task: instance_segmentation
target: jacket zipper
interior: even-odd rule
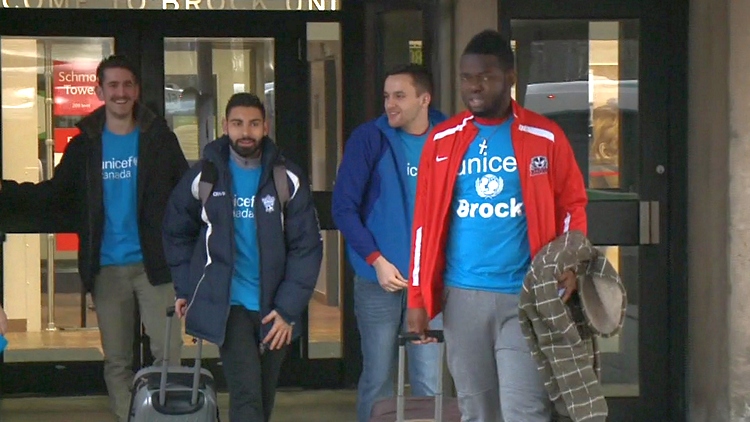
[[[235,230],[233,197],[234,197],[232,176],[228,164],[224,171],[225,180],[227,180],[227,184],[226,189],[228,193],[227,197],[229,198],[230,223],[230,238],[232,270],[232,274],[229,281],[229,292],[227,300],[227,305],[224,324],[226,327],[226,322],[228,321],[231,310],[231,288],[234,270],[234,263],[236,259],[236,247]]]
[[[256,242],[258,246],[259,284],[259,297],[260,319],[263,320],[263,289],[262,276],[263,268],[260,243],[260,236],[257,221],[257,198],[262,186],[259,185],[258,190],[254,196],[252,207],[256,216],[255,220],[256,226]],[[230,221],[230,228],[231,262],[236,261],[236,246],[233,207],[230,207],[231,216]],[[202,275],[194,290],[191,300],[186,310],[186,315],[192,305],[197,295],[198,290],[204,279],[210,262],[207,262]],[[231,199],[233,195],[231,174],[227,167],[224,171],[227,182],[226,192],[231,204]],[[224,324],[225,326],[228,320],[231,309],[231,277],[230,280],[230,290]],[[261,337],[259,340],[260,353],[264,353],[266,346],[261,342],[265,336],[262,322],[260,328]],[[207,257],[210,257],[209,250],[209,232],[207,229],[206,247]],[[204,212],[205,205],[200,209]]]
[[[213,263],[211,259],[210,248],[209,241],[210,243],[210,238],[213,232],[213,224],[208,217],[208,213],[205,209],[206,204],[201,204],[201,219],[203,213],[205,213],[208,226],[206,233],[205,245],[206,251],[207,261],[204,267],[203,272],[193,292],[190,302],[189,302],[185,312],[186,316],[192,306],[197,296],[198,291],[201,285],[204,280],[209,266]],[[231,199],[231,182],[227,190]],[[229,306],[226,314],[225,325],[229,315]],[[231,219],[232,231],[234,230],[233,225],[233,219]],[[195,177],[200,177],[200,174]],[[234,250],[232,246],[232,251]]]
[[[259,186],[253,200],[253,212],[255,213],[256,235],[256,242],[258,246],[258,279],[259,289],[258,298],[259,302],[260,330],[260,337],[258,340],[261,354],[266,350],[267,346],[263,341],[266,335],[264,325],[262,321],[265,316],[263,312],[263,285],[262,281],[263,267],[263,261],[262,257],[258,219],[257,204],[259,194],[262,187],[259,183]]]
[[[259,296],[260,320],[262,320],[265,316],[263,313],[263,264],[260,232],[258,222],[257,204],[259,194],[264,187],[271,182],[275,188],[275,182],[273,179],[273,169],[277,161],[276,155],[272,160],[269,160],[269,165],[264,167],[264,174],[261,175],[261,180],[264,185],[259,184],[253,203],[253,209],[256,216],[256,241],[258,246],[259,286]],[[261,322],[260,327],[261,338],[259,339],[261,355],[269,346],[262,342],[266,335],[264,326]],[[275,196],[278,198],[278,191]],[[271,309],[269,313],[273,310]]]
[[[89,217],[88,226],[89,230],[88,241],[88,251],[89,259],[93,264],[94,256],[94,250],[93,252],[94,244],[93,240],[94,234],[94,227],[93,220],[94,218],[93,207],[94,206],[89,206]],[[91,176],[91,158],[86,160],[86,180],[87,184],[90,184]],[[94,193],[88,189],[88,199],[91,205],[94,203],[93,199]],[[91,273],[92,292],[93,290],[93,285],[95,282],[95,275]],[[99,259],[99,267],[101,267],[101,262]]]

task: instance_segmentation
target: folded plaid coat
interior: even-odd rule
[[[625,318],[626,292],[618,274],[609,262],[589,241],[580,231],[572,231],[562,235],[547,245],[534,257],[520,296],[519,313],[522,331],[537,362],[550,397],[561,416],[566,416],[573,421],[605,421],[608,414],[608,409],[599,381],[600,364],[597,337],[610,337],[620,332]],[[566,304],[562,302],[558,289],[558,279],[569,268],[577,274],[578,290]]]

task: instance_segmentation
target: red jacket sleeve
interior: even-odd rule
[[[422,292],[424,282],[430,283],[430,280],[422,280],[420,272],[422,252],[423,231],[427,209],[429,204],[430,174],[434,160],[435,150],[435,144],[432,133],[426,141],[422,151],[418,172],[414,216],[412,230],[411,253],[407,308],[424,308],[424,302]]]
[[[556,218],[556,226],[557,236],[572,230],[578,230],[587,236],[587,217],[586,213],[587,197],[584,181],[569,141],[562,130],[558,130],[555,137],[553,169],[554,175],[554,187]]]

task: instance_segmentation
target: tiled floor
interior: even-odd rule
[[[62,329],[57,331],[11,332],[6,335],[9,343],[5,356],[5,362],[63,361],[72,360],[94,361],[103,360],[99,333],[96,327],[96,314],[88,310],[86,324],[90,329]],[[327,306],[314,298],[309,305],[310,358],[331,358],[340,357],[341,349],[341,314],[338,307]],[[80,327],[80,294],[58,293],[56,297],[56,319],[59,327]],[[192,358],[194,353],[190,337],[185,336],[186,347],[182,355],[187,358]],[[218,352],[213,345],[208,345],[204,351],[206,357],[218,357]],[[43,323],[46,327],[46,296],[43,296]]]
[[[108,404],[106,396],[89,397],[40,398],[8,399],[0,400],[0,422],[114,422],[107,408]],[[348,422],[356,420],[355,411],[356,392],[352,390],[313,390],[297,392],[281,392],[277,394],[275,410],[271,422]],[[220,393],[219,400],[222,421],[228,421],[228,396]]]

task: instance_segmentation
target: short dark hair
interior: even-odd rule
[[[462,55],[472,54],[485,55],[491,55],[497,57],[501,67],[504,70],[515,69],[515,56],[509,41],[499,32],[495,30],[485,30],[475,35],[466,46]]]
[[[229,100],[226,107],[225,114],[228,117],[232,109],[236,107],[253,107],[259,109],[264,120],[265,120],[266,116],[265,108],[263,103],[257,95],[251,93],[244,92],[238,93],[232,95]]]
[[[136,84],[140,84],[140,76],[135,66],[130,62],[126,56],[122,55],[110,55],[102,60],[97,67],[96,73],[99,85],[102,85],[104,78],[104,74],[107,69],[118,68],[126,69],[133,74]]]
[[[426,92],[432,95],[434,87],[432,75],[425,66],[413,63],[402,65],[395,67],[386,73],[386,78],[390,76],[403,74],[410,75],[412,78],[418,94]]]

